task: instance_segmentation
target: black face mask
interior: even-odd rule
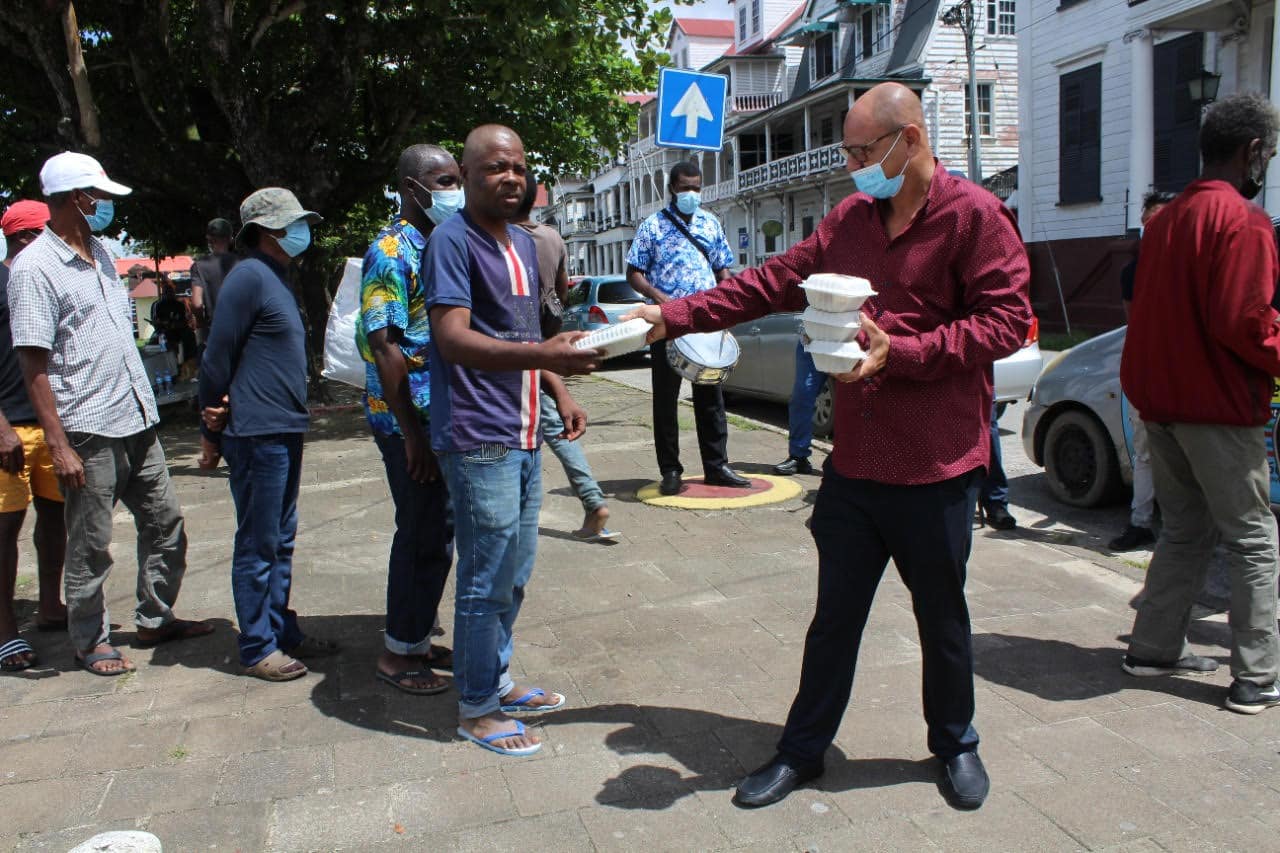
[[[1255,178],[1254,171],[1257,164],[1251,164],[1249,172],[1244,178],[1239,190],[1245,199],[1251,200],[1255,198],[1261,191],[1264,185],[1268,164],[1264,162],[1258,169],[1258,173]]]

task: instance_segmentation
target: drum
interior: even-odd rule
[[[667,356],[670,366],[684,378],[695,384],[710,385],[720,384],[727,378],[739,360],[740,352],[739,345],[731,333],[723,332],[689,334],[670,342],[667,347]]]

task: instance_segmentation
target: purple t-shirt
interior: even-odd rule
[[[421,277],[425,286],[428,310],[438,305],[460,306],[471,310],[471,328],[496,339],[532,344],[540,342],[538,265],[534,241],[520,228],[508,226],[509,245],[504,247],[478,226],[463,211],[434,229],[423,257]],[[540,447],[539,371],[483,371],[445,362],[433,334],[430,346],[430,425],[433,449],[439,452],[470,451],[487,444],[530,450]]]

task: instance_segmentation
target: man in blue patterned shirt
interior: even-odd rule
[[[452,668],[452,656],[448,649],[431,645],[437,610],[451,565],[453,532],[447,489],[430,446],[428,427],[430,388],[428,357],[430,333],[424,286],[419,277],[422,253],[432,230],[462,207],[461,174],[453,156],[436,145],[414,145],[402,152],[398,166],[398,188],[402,206],[395,221],[378,234],[364,257],[357,345],[367,364],[364,401],[368,421],[383,459],[396,512],[396,527],[389,558],[385,647],[377,663],[376,677],[412,695],[446,691],[449,683],[430,668]]]
[[[658,304],[711,288],[729,275],[728,270],[734,259],[720,223],[714,215],[699,209],[702,179],[699,167],[693,162],[679,162],[670,170],[671,205],[650,216],[639,226],[627,258],[628,281],[635,290]],[[677,407],[681,376],[668,365],[666,341],[657,341],[650,346],[654,443],[661,476],[661,494],[674,495],[680,491],[683,469],[679,460],[679,433]],[[746,488],[751,482],[728,467],[727,428],[723,396],[720,385],[693,385],[693,402],[705,484]]]

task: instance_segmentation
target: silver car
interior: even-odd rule
[[[648,301],[628,284],[625,276],[615,275],[574,277],[570,282],[563,317],[563,331],[592,331],[618,322],[622,316]]]
[[[795,375],[795,351],[802,329],[800,314],[789,312],[773,314],[738,325],[732,329],[741,350],[740,361],[723,385],[724,392],[784,403],[790,401]],[[994,369],[995,398],[1000,405],[1026,399],[1040,372],[1042,360],[1038,342],[1038,321],[1033,321],[1033,326],[1023,347],[1017,352],[997,362]],[[814,435],[825,437],[831,435],[834,411],[832,381],[828,379],[818,397],[814,418]]]

